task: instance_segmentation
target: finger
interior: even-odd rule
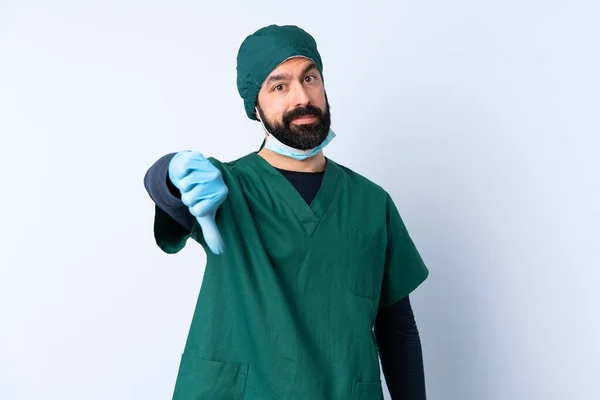
[[[196,206],[199,202],[203,200],[203,193],[204,185],[197,184],[190,189],[184,190],[180,189],[181,193],[181,201],[187,206],[191,209]]]
[[[193,170],[184,177],[177,182],[178,189],[184,192],[191,190],[195,185],[199,184],[204,185],[209,184],[214,181],[220,178],[220,173],[218,170],[214,171],[209,171]]]
[[[224,202],[228,194],[228,190],[226,186],[211,187],[211,185],[199,185],[189,191],[189,198],[187,193],[182,194],[182,200],[188,207],[192,215],[199,217],[207,215],[211,213],[216,213],[216,211]]]
[[[202,199],[193,205],[188,207],[191,214],[197,218],[205,217],[211,214],[215,214],[218,207],[219,206],[212,201],[207,199]]]
[[[191,151],[183,151],[176,154],[171,161],[170,172],[174,178],[181,179],[194,170],[209,171],[216,168],[211,162],[200,153]]]
[[[184,177],[189,171],[188,164],[193,154],[191,151],[183,151],[178,153],[174,156],[170,162],[169,167],[169,174],[172,179],[178,180]]]
[[[187,168],[190,169],[204,171],[212,171],[217,169],[210,161],[202,156],[197,156],[187,160],[186,165]]]
[[[203,236],[207,245],[211,251],[215,254],[223,254],[224,250],[224,242],[216,224],[215,216],[216,215],[212,214],[205,217],[201,217],[197,219],[202,229]]]

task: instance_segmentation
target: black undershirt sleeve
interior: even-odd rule
[[[422,349],[419,335],[409,297],[408,296],[390,306],[380,308],[375,322],[375,334],[380,356],[383,371],[388,388],[393,400],[425,400],[426,396]]]

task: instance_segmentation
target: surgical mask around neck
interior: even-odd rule
[[[326,146],[335,138],[336,134],[330,129],[327,136],[323,142],[315,148],[304,150],[295,149],[281,142],[267,130],[261,118],[258,118],[265,131],[269,135],[264,147],[265,148],[278,154],[300,161],[314,156]]]

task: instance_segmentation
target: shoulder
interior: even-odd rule
[[[236,168],[244,167],[248,163],[250,158],[255,154],[251,153],[238,158],[233,160],[227,161],[222,161],[214,157],[207,157],[210,162],[216,167],[224,173],[235,173]]]
[[[334,163],[339,174],[339,178],[344,180],[351,190],[358,190],[372,197],[376,197],[386,201],[389,196],[388,192],[383,187],[361,174],[344,165],[337,163],[329,158],[328,161]]]

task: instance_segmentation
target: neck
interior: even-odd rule
[[[257,153],[271,165],[276,168],[290,171],[307,172],[321,172],[325,170],[326,164],[326,160],[322,151],[319,151],[315,156],[302,160],[297,160],[278,154],[267,149],[264,148]]]

